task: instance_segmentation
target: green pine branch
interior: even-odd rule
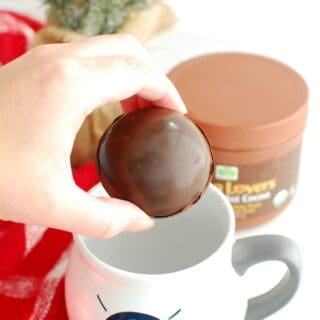
[[[108,33],[113,33],[123,24],[125,20],[132,11],[144,8],[152,3],[155,0],[44,0],[49,6],[49,17],[57,24],[61,26],[81,33],[87,36]]]

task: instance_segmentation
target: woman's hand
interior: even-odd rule
[[[69,44],[56,44],[41,46],[30,51],[18,59],[0,69],[0,219],[47,226],[101,238],[107,238],[124,231],[138,231],[149,228],[153,225],[153,221],[137,207],[128,202],[116,199],[97,199],[78,188],[73,181],[70,163],[70,155],[75,137],[86,116],[96,108],[108,102],[121,101],[125,112],[149,105],[171,108],[186,112],[183,102],[171,82],[160,72],[155,64],[139,44],[129,36],[119,35],[94,37]]]

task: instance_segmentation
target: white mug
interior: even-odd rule
[[[185,320],[220,319],[233,320],[242,319],[251,320],[260,319],[276,311],[287,303],[294,294],[298,286],[301,272],[301,259],[299,251],[296,246],[290,239],[275,235],[256,236],[234,241],[235,223],[232,208],[225,196],[211,184],[198,203],[187,211],[171,217],[157,219],[155,225],[152,229],[138,233],[124,233],[107,240],[94,239],[79,235],[74,236],[75,244],[72,250],[66,275],[66,299],[67,309],[70,320]],[[284,277],[272,290],[258,297],[250,298],[245,295],[245,280],[241,276],[251,265],[268,260],[278,260],[284,262],[288,268]],[[99,184],[91,191],[95,196],[107,194]]]

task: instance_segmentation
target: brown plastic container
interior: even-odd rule
[[[237,53],[221,53],[197,57],[180,64],[170,72],[169,76],[180,92],[189,110],[189,117],[199,125],[208,137],[214,151],[215,169],[214,184],[221,189],[233,205],[238,228],[249,227],[263,223],[273,218],[283,210],[293,197],[296,191],[302,136],[306,121],[308,93],[306,83],[295,71],[280,62],[261,56]]]

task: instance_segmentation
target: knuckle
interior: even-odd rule
[[[135,54],[142,57],[146,57],[147,55],[146,51],[140,42],[132,35],[125,33],[121,34],[121,33],[117,35],[118,40],[123,43],[123,47],[126,48]]]
[[[145,68],[146,68],[144,61],[139,58],[139,57],[132,55],[125,55],[119,57],[119,62],[128,67],[135,69],[141,70]]]
[[[53,227],[57,227],[61,228],[63,227],[67,227],[69,223],[68,214],[68,208],[66,202],[65,196],[63,191],[63,187],[58,185],[50,186],[46,191],[44,195],[45,196],[45,200],[44,204],[45,206],[42,210],[43,217],[45,224],[50,225]],[[52,183],[55,184],[57,183]]]
[[[75,73],[75,64],[73,60],[69,58],[62,56],[57,56],[48,63],[47,68],[47,77],[50,79],[64,82],[72,80],[73,77]]]
[[[138,47],[140,48],[141,46],[137,39],[133,36],[127,33],[119,33],[118,35],[118,39],[126,43],[126,45],[129,45],[138,48]]]
[[[119,63],[123,64],[126,68],[129,68],[134,71],[139,73],[142,76],[146,76],[154,73],[155,72],[155,68],[144,59],[138,56],[132,55],[126,55],[128,56],[123,56],[119,57]]]
[[[107,239],[111,237],[113,232],[112,231],[111,223],[104,226],[101,225],[99,228],[101,230],[97,230],[93,236],[94,236],[100,239]]]
[[[143,83],[144,79],[149,78],[153,74],[153,70],[150,67],[145,61],[140,58],[139,57],[130,55],[131,56],[121,56],[117,57],[115,65],[117,65],[116,67],[120,73],[125,74],[126,74],[128,79],[129,79],[131,75],[133,78],[140,79]]]
[[[33,48],[30,50],[29,50],[27,54],[33,59],[40,60],[47,59],[51,57],[53,52],[56,51],[57,45],[55,44],[44,44]]]
[[[50,80],[66,80],[75,74],[74,73],[75,63],[73,58],[67,55],[64,50],[60,50],[60,47],[56,47],[58,45],[46,44],[37,47],[29,51],[30,59],[33,61],[37,61],[39,68],[40,73],[47,83]]]

